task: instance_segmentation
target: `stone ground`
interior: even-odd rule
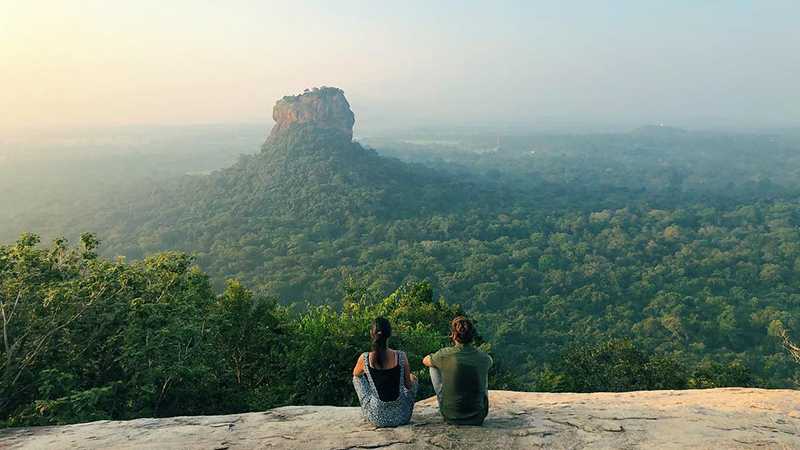
[[[434,398],[417,403],[411,424],[393,429],[376,429],[364,420],[358,408],[319,406],[283,407],[260,413],[97,422],[66,426],[23,428],[0,431],[0,449],[16,450],[101,449],[251,450],[260,449],[448,449],[583,449],[800,449],[800,391],[729,388],[725,389],[674,391],[647,391],[626,393],[562,394],[490,391],[491,409],[483,427],[461,427],[442,423]]]

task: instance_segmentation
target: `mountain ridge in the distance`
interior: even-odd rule
[[[405,234],[420,238],[411,222],[479,204],[498,205],[505,199],[501,189],[492,190],[460,180],[442,171],[384,156],[351,140],[355,117],[341,89],[321,88],[278,100],[273,111],[275,124],[259,153],[243,156],[230,167],[205,175],[175,181],[171,187],[145,186],[128,197],[93,206],[92,211],[72,221],[62,234],[72,235],[86,230],[96,232],[104,245],[103,256],[124,255],[135,260],[168,249],[196,254],[198,265],[215,277],[215,285],[221,288],[224,278],[236,278],[255,288],[263,283],[280,288],[269,290],[287,295],[291,300],[299,300],[316,288],[311,284],[299,286],[296,280],[281,282],[269,279],[276,260],[308,254],[318,248],[335,246],[338,239],[372,245],[399,238],[387,236],[385,230],[400,221]],[[300,263],[308,271],[339,271],[353,263],[339,251],[328,250],[339,259],[326,259],[325,268],[317,262]],[[233,260],[242,269],[230,268]]]

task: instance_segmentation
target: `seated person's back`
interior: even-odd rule
[[[438,381],[432,369],[432,379],[439,400],[440,411],[445,421],[449,423],[463,425],[481,425],[488,413],[488,371],[492,364],[492,360],[489,355],[471,345],[472,338],[474,334],[474,328],[468,319],[458,318],[453,322],[455,346],[442,349],[426,358],[425,363],[438,370],[441,381],[441,385],[437,387]]]
[[[402,351],[389,349],[388,341],[391,336],[391,323],[383,317],[377,317],[373,323],[370,334],[373,345],[372,351],[362,353],[353,370],[353,384],[365,417],[377,427],[394,427],[408,423],[412,416],[418,384],[416,377],[410,373],[410,365],[407,357]]]
[[[389,357],[396,360],[396,364],[392,367],[387,369],[374,368],[371,363],[368,368],[380,400],[386,402],[396,401],[400,394],[399,386],[400,376],[400,367],[399,352],[389,350],[394,356]]]

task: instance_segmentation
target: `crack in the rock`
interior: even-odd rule
[[[655,417],[613,417],[608,420],[648,420],[650,421],[659,420],[659,418]],[[671,418],[669,417],[663,417],[660,419],[667,418]]]
[[[445,450],[446,450],[444,446],[440,445],[432,440],[430,439],[428,439],[428,443],[440,449]]]
[[[747,429],[743,427],[730,428],[726,427],[710,426],[709,427],[709,428],[716,429],[724,431],[746,431]]]
[[[748,445],[763,446],[765,446],[770,444],[773,442],[769,442],[761,441],[762,442],[746,441],[733,438],[732,441]]]
[[[404,441],[397,441],[384,443],[374,444],[353,445],[345,447],[335,447],[330,450],[342,450],[365,449],[371,449],[384,448],[392,446],[398,444],[412,444],[416,441],[412,437],[412,439]]]
[[[574,427],[575,428],[586,432],[593,433],[596,431],[594,430],[589,430],[581,426],[568,421],[560,421],[553,419],[549,418],[545,418],[543,419],[557,424]]]
[[[782,429],[770,426],[762,425],[755,425],[756,428],[760,428],[768,430],[775,432],[792,435],[792,436],[796,436],[796,434],[789,431],[783,430]],[[742,428],[743,431],[746,428]]]

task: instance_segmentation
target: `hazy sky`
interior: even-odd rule
[[[271,122],[271,107],[278,98],[314,85],[343,87],[359,120],[379,124],[382,119],[406,124],[433,123],[522,123],[543,120],[623,122],[717,123],[771,125],[800,125],[800,0],[593,1],[313,1],[87,1],[0,0],[0,130],[54,127],[226,122]]]

